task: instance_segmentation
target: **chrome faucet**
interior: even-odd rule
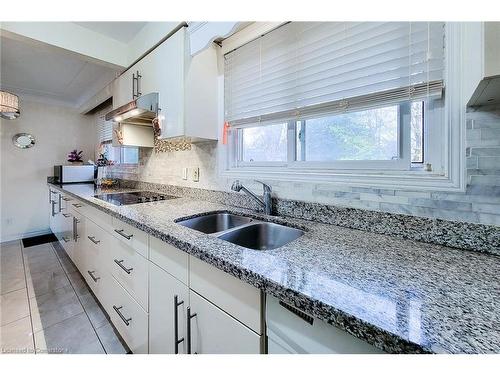
[[[263,197],[262,199],[252,192],[250,191],[241,184],[239,180],[237,180],[232,183],[231,190],[238,192],[242,190],[248,195],[258,202],[262,206],[266,215],[272,215],[272,203],[271,192],[272,190],[270,186],[260,181],[255,180],[255,182],[261,183],[263,186]]]

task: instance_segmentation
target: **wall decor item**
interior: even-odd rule
[[[19,104],[19,100],[17,95],[4,91],[0,91],[0,116],[1,118],[10,120],[15,119],[20,116]]]
[[[83,163],[82,157],[83,151],[79,151],[75,149],[69,153],[67,157],[68,157],[67,161],[73,163]]]
[[[30,148],[34,146],[35,144],[35,139],[33,135],[26,133],[18,133],[13,136],[12,141],[15,146],[22,149]]]

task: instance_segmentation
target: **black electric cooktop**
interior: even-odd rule
[[[167,195],[156,192],[144,191],[138,191],[135,192],[111,193],[96,195],[94,197],[115,205],[119,206],[150,202],[168,200],[177,198],[179,197]]]

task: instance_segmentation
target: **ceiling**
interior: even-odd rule
[[[123,43],[127,43],[131,41],[136,34],[148,23],[146,22],[73,22],[76,24],[86,28],[114,39]]]
[[[81,106],[93,95],[114,79],[119,69],[66,50],[30,40],[13,39],[2,36],[0,40],[1,48],[1,88],[26,96],[42,97],[55,103],[77,107]]]

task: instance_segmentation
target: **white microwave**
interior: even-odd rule
[[[93,182],[96,177],[96,167],[93,165],[58,165],[54,167],[54,172],[55,182],[60,184],[67,183],[89,182]]]

